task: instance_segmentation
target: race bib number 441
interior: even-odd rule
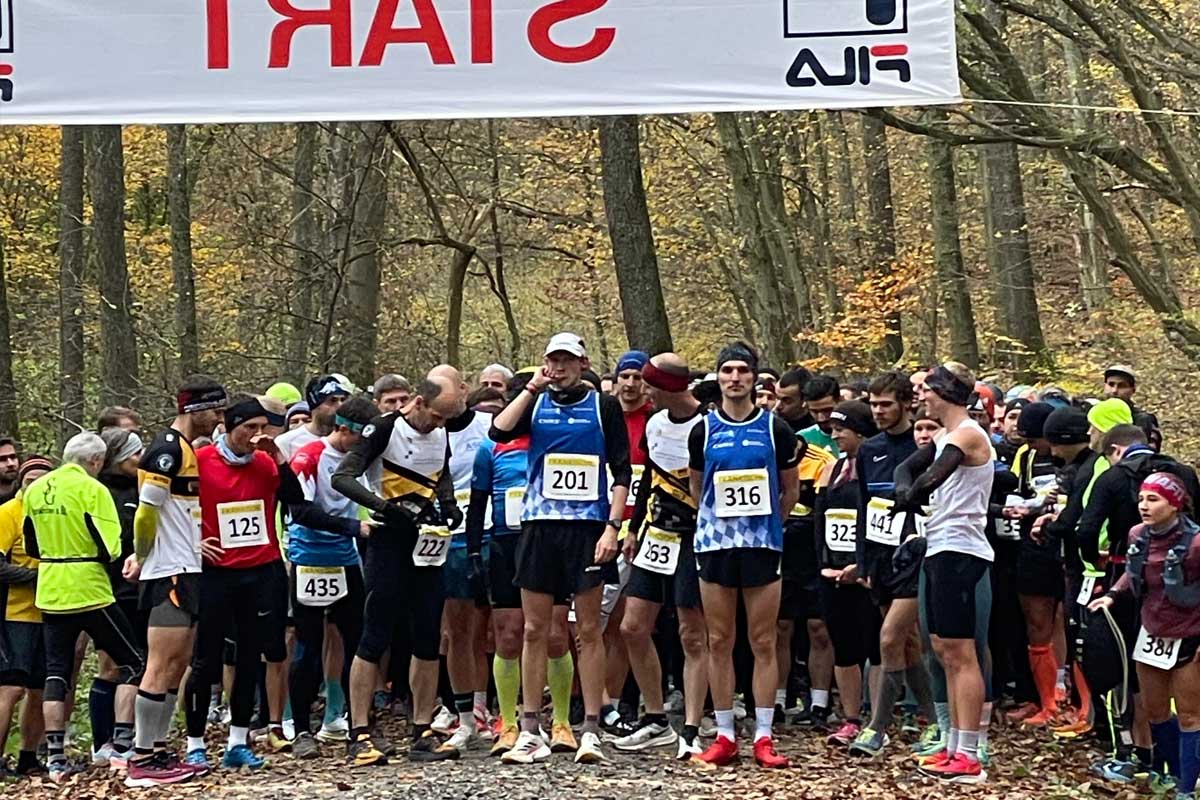
[[[564,454],[546,454],[543,466],[543,494],[547,499],[573,501],[595,501],[599,499],[600,458],[594,455]]]
[[[715,513],[717,517],[761,516],[771,514],[771,503],[769,477],[766,469],[748,469],[719,471],[714,475]]]
[[[269,543],[265,507],[262,499],[249,501],[236,501],[217,504],[217,512],[221,546],[225,549],[233,549],[265,545]]]

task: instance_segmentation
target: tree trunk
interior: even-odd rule
[[[961,252],[953,149],[948,143],[930,138],[928,142],[929,174],[936,269],[950,335],[950,355],[976,371],[980,362],[970,291]],[[943,120],[947,117],[944,112],[937,112]]]
[[[90,129],[91,149],[89,192],[93,210],[93,228],[100,295],[102,352],[100,399],[101,405],[132,405],[138,391],[138,352],[133,319],[133,300],[128,274],[125,244],[125,176],[121,126],[94,126]]]
[[[352,215],[350,249],[346,272],[346,305],[344,313],[345,326],[339,343],[344,367],[353,381],[365,386],[373,381],[378,341],[378,320],[381,292],[381,267],[380,242],[385,236],[388,178],[391,162],[391,148],[386,145],[386,135],[382,123],[364,123],[356,134],[359,138],[356,148],[355,169],[363,172],[355,182],[361,187],[357,199],[359,207]]]
[[[82,429],[84,422],[84,386],[85,354],[83,292],[84,270],[84,213],[85,129],[78,126],[65,126],[62,131],[62,148],[60,169],[59,244],[59,395],[64,419],[59,426],[59,450],[70,436]]]
[[[18,404],[13,369],[13,356],[6,279],[6,266],[4,248],[4,237],[0,234],[0,435],[7,435],[19,440],[19,427]]]
[[[843,233],[851,241],[852,251],[848,260],[852,268],[852,274],[858,283],[864,276],[862,266],[864,259],[862,232],[858,222],[858,201],[857,189],[854,181],[853,164],[850,148],[850,138],[841,112],[834,111],[827,114],[829,125],[829,136],[836,144],[838,149],[834,160],[837,170],[836,184],[838,192],[838,205]]]
[[[894,269],[897,253],[889,155],[885,122],[872,116],[864,116],[862,120],[864,152],[869,215],[870,219],[871,263],[877,274],[886,274]],[[904,355],[901,314],[897,311],[889,315],[887,321],[888,329],[880,354],[885,363],[892,364],[898,362]]]
[[[646,198],[641,165],[638,118],[634,116],[606,116],[598,118],[599,138],[606,214],[616,270],[625,326],[631,347],[654,353],[670,351],[673,347],[660,278],[651,223]]]
[[[167,190],[171,236],[171,258],[175,295],[175,332],[177,340],[179,378],[199,372],[200,361],[195,292],[195,282],[192,252],[190,195],[192,184],[188,168],[187,130],[185,125],[167,125],[166,129],[168,158]]]
[[[313,339],[317,328],[316,316],[319,305],[320,232],[317,216],[317,201],[314,191],[315,165],[318,157],[319,127],[316,123],[301,123],[296,126],[295,151],[293,163],[293,186],[291,194],[292,225],[289,238],[293,247],[291,288],[289,293],[293,299],[291,305],[290,332],[285,345],[285,364],[286,376],[299,384],[305,381],[308,373]]]
[[[516,368],[521,359],[521,335],[507,287],[505,271],[505,254],[497,207],[499,203],[501,190],[498,138],[495,120],[489,119],[487,125],[491,163],[491,206],[489,217],[494,253],[493,269],[496,294],[501,303],[510,337],[510,363]]]

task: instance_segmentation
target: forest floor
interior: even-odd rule
[[[1088,764],[1101,757],[1099,750],[1084,741],[1055,742],[1048,734],[993,727],[992,738],[993,763],[986,784],[971,787],[943,785],[918,773],[906,743],[894,742],[885,757],[869,761],[849,757],[845,751],[826,747],[823,735],[785,727],[778,749],[794,761],[790,770],[769,772],[754,767],[745,737],[741,765],[705,773],[692,764],[675,760],[673,749],[622,755],[607,747],[611,761],[601,766],[577,766],[566,755],[556,755],[544,764],[526,767],[505,765],[481,751],[454,762],[420,766],[406,761],[402,752],[386,766],[352,769],[342,761],[342,747],[325,747],[325,758],[302,763],[287,755],[270,756],[266,768],[254,773],[231,773],[219,769],[202,780],[154,790],[128,790],[116,775],[98,768],[79,774],[60,787],[38,779],[2,785],[3,797],[31,799],[98,800],[120,796],[155,798],[221,797],[230,800],[297,800],[304,798],[459,800],[581,800],[587,798],[685,800],[723,796],[741,800],[843,798],[922,800],[953,795],[984,800],[1054,800],[1060,798],[1133,798],[1139,795],[1132,789],[1108,785],[1088,778]],[[390,724],[387,731],[399,741],[399,730]]]

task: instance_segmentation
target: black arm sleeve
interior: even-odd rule
[[[8,560],[0,555],[0,584],[5,584],[14,585],[35,583],[37,576],[37,571],[32,569],[11,564]]]
[[[813,505],[814,534],[813,538],[816,561],[818,571],[827,565],[824,530],[826,510],[828,506],[828,487],[823,491],[819,488],[815,490]]]
[[[652,473],[655,468],[648,456],[641,481],[639,482],[629,527],[629,531],[635,535],[641,530],[645,522],[648,511],[648,504],[651,493]],[[643,450],[646,450],[646,438],[643,434]]]
[[[443,509],[448,509],[456,506],[455,493],[452,474],[450,469],[449,462],[451,453],[448,438],[443,466],[436,487],[436,495],[439,506]]]
[[[866,532],[866,512],[870,497],[868,490],[865,470],[860,468],[857,472],[857,478],[859,491],[858,495],[859,499],[855,535],[855,555],[859,576],[865,578],[866,574],[865,554]]]
[[[387,507],[387,502],[357,480],[385,450],[394,426],[394,414],[386,414],[375,418],[368,427],[370,433],[361,437],[357,445],[346,454],[331,479],[331,485],[335,490],[362,506],[374,511],[380,511]]]
[[[279,485],[276,492],[277,500],[285,509],[293,504],[305,502],[305,497],[302,486],[289,464],[278,465]]]
[[[798,465],[808,446],[807,441],[796,436],[786,422],[780,417],[772,414],[772,437],[775,445],[777,466],[781,471],[789,469]]]
[[[1082,510],[1076,530],[1076,538],[1080,554],[1085,561],[1096,564],[1100,557],[1099,544],[1101,529],[1108,520],[1112,502],[1113,470],[1110,469],[1097,478],[1087,502]]]
[[[36,531],[35,527],[31,518],[26,517],[23,524],[25,551],[29,556],[36,559],[40,559],[41,555],[37,540]]]
[[[629,438],[622,409],[618,400],[610,395],[600,395],[600,416],[605,443],[607,464],[612,474],[612,486],[630,487],[632,479]]]
[[[896,505],[910,508],[923,504],[931,493],[944,483],[961,464],[965,458],[963,451],[953,444],[946,444],[940,456],[926,466],[919,474],[915,474],[914,464],[910,464],[918,459],[922,462],[928,461],[935,451],[933,445],[927,445],[901,464],[896,471]]]
[[[471,489],[469,507],[465,510],[466,516],[465,530],[468,554],[476,554],[481,552],[483,542],[487,504],[490,495],[490,491]]]
[[[893,495],[898,506],[902,490],[906,496],[911,495],[912,487],[916,477],[924,473],[933,463],[936,456],[936,449],[932,443],[918,449],[894,469],[893,477],[894,481]]]
[[[288,504],[288,510],[293,522],[304,527],[327,532],[356,539],[360,531],[360,523],[357,519],[329,514],[310,501],[302,500],[301,502]]]
[[[705,464],[706,425],[703,421],[693,427],[689,435],[688,444],[690,469],[703,473]]]
[[[531,432],[533,412],[537,397],[533,397],[520,419],[511,431],[507,431],[497,428],[493,422],[489,430],[489,438],[498,443],[504,443],[512,441],[523,435],[527,435]]]

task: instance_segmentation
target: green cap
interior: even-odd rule
[[[1087,417],[1090,424],[1102,432],[1106,433],[1116,426],[1122,424],[1133,424],[1132,411],[1126,402],[1118,398],[1109,398],[1094,405],[1088,412]]]
[[[288,407],[293,405],[301,400],[303,396],[298,388],[291,384],[286,382],[279,382],[274,384],[266,390],[265,395],[279,401]]]

